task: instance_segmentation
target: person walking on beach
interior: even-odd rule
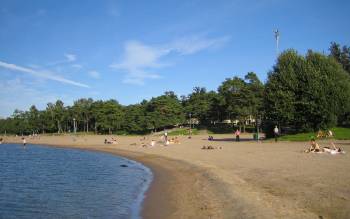
[[[26,146],[26,140],[23,136],[22,139],[23,146]]]
[[[239,142],[240,140],[240,131],[238,128],[235,132],[236,140],[236,142]]]
[[[168,140],[168,134],[165,130],[164,137],[165,142],[169,141]]]
[[[277,125],[276,125],[273,131],[274,132],[275,142],[277,142],[279,133],[279,129],[278,129]]]

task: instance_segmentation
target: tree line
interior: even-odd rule
[[[333,42],[329,48],[330,53],[326,55],[309,50],[305,56],[299,54],[294,50],[287,50],[281,53],[272,69],[268,74],[268,78],[265,84],[261,82],[254,72],[249,72],[242,78],[238,77],[228,78],[222,82],[216,91],[208,91],[203,87],[195,87],[190,94],[179,97],[172,91],[168,91],[161,95],[148,100],[144,100],[140,103],[125,106],[112,99],[106,101],[84,98],[74,101],[73,106],[65,106],[62,101],[58,100],[54,103],[48,103],[46,109],[38,110],[34,104],[28,111],[15,110],[12,116],[0,120],[0,133],[24,134],[41,133],[66,133],[76,131],[82,132],[143,134],[168,128],[187,124],[194,121],[201,127],[213,128],[222,126],[223,122],[237,120],[239,126],[243,128],[248,120],[254,118],[256,125],[261,125],[267,134],[271,133],[273,126],[278,125],[284,131],[299,132],[329,128],[337,125],[345,126],[350,124],[350,47],[340,45]]]

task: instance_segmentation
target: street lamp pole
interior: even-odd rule
[[[74,134],[76,134],[76,120],[77,119],[73,118],[73,122]]]
[[[280,33],[278,29],[277,29],[274,31],[276,43],[276,55],[278,58],[279,52],[279,43]]]
[[[192,124],[191,117],[191,113],[189,113],[190,123],[190,130],[189,131],[190,133],[189,134],[191,138],[192,131],[191,128],[192,130]]]

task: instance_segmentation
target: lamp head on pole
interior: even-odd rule
[[[277,39],[278,41],[280,34],[280,33],[278,29],[275,29],[274,32],[276,41]]]

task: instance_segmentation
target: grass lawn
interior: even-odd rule
[[[170,136],[186,135],[189,135],[189,131],[188,128],[180,128],[182,129],[177,129],[169,131],[168,134]],[[194,135],[198,134],[199,130],[197,129],[192,129],[192,135]]]
[[[313,137],[315,137],[316,139],[317,133],[315,132],[310,132],[308,133],[302,133],[291,135],[285,135],[280,137],[279,140],[286,141],[308,141]],[[350,140],[350,128],[335,127],[330,129],[333,133],[334,134],[334,138],[338,140]]]

